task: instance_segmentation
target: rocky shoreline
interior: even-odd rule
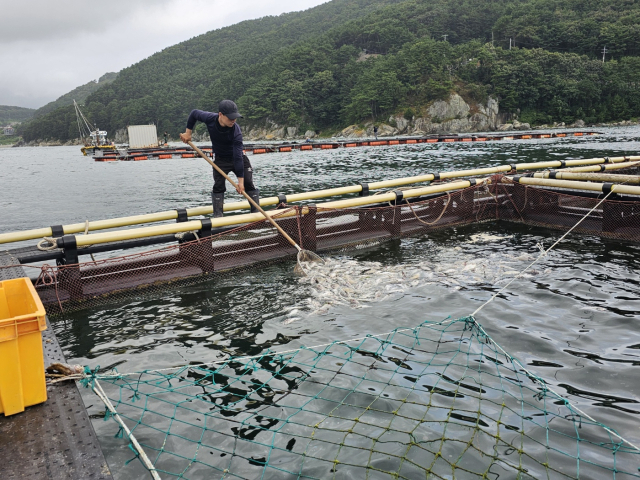
[[[625,121],[606,124],[598,124],[586,125],[582,119],[569,125],[559,122],[549,125],[532,126],[521,122],[513,115],[499,113],[498,101],[490,97],[485,104],[469,104],[457,94],[452,94],[447,101],[436,101],[428,108],[425,116],[407,118],[401,115],[391,116],[383,121],[374,122],[370,121],[362,125],[350,125],[331,137],[321,137],[315,131],[309,130],[302,135],[295,126],[282,126],[268,120],[262,125],[243,127],[245,141],[296,141],[308,139],[335,138],[353,139],[374,137],[374,126],[378,127],[377,137],[440,135],[482,132],[496,132],[558,129],[569,128],[588,128],[637,125],[636,121]],[[208,133],[200,136],[199,141],[208,141]]]
[[[568,128],[589,128],[638,125],[636,121],[625,121],[606,124],[595,124],[587,125],[581,119],[569,125],[559,123],[531,127],[528,123],[521,123],[516,116],[499,113],[499,105],[497,100],[490,97],[485,104],[475,103],[469,104],[457,94],[452,94],[447,101],[437,100],[426,111],[426,115],[420,117],[416,116],[409,118],[401,115],[391,116],[383,121],[369,121],[362,125],[350,125],[329,138],[321,136],[315,131],[309,129],[302,134],[298,126],[283,126],[267,119],[263,124],[243,126],[243,134],[246,142],[265,141],[296,141],[308,139],[333,138],[357,139],[374,136],[374,126],[378,127],[377,135],[381,137],[439,135],[481,132],[498,132],[532,130],[544,130]],[[20,141],[12,146],[67,146],[82,145],[81,140],[76,139],[66,142],[39,140],[28,142]],[[120,144],[128,142],[126,129],[121,129],[115,132],[115,143]],[[194,132],[193,137],[194,141],[201,142],[209,141],[208,132],[198,134]]]

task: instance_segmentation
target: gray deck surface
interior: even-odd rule
[[[112,477],[75,382],[65,382],[47,388],[48,400],[42,404],[29,407],[22,413],[7,417],[0,414],[0,477],[2,480],[25,478],[36,480],[43,479],[84,479],[111,480]],[[43,332],[43,350],[45,367],[54,362],[66,362],[65,358],[47,318],[48,329]],[[21,266],[10,268],[0,268],[0,281],[27,276]],[[18,265],[17,259],[8,252],[0,252],[0,266]]]

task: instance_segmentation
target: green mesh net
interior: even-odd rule
[[[155,474],[162,478],[294,479],[353,478],[431,479],[474,478],[508,479],[575,478],[591,479],[639,477],[640,451],[610,429],[580,412],[496,344],[472,316],[438,323],[426,322],[413,329],[398,329],[383,336],[367,336],[358,340],[277,353],[269,352],[250,358],[237,358],[210,365],[193,365],[171,370],[121,374],[114,372],[89,375],[83,382],[105,393],[120,417],[149,458]]]

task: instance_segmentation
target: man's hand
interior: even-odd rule
[[[243,178],[238,178],[237,187],[236,189],[239,194],[243,194],[244,190],[245,192],[244,185],[244,178],[242,177]]]
[[[185,143],[187,143],[191,141],[192,139],[192,130],[187,128],[185,132],[180,134],[180,139]]]

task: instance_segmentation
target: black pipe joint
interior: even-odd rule
[[[77,243],[75,235],[66,235],[57,239],[56,242],[57,246],[63,250],[64,257],[60,263],[66,265],[75,264],[79,263]]]
[[[63,237],[65,235],[64,230],[62,225],[57,225],[49,227],[51,228],[51,236],[55,238]]]
[[[176,222],[179,223],[187,222],[188,221],[188,217],[187,210],[184,208],[178,208],[180,209],[176,209],[177,214],[177,218]]]
[[[198,233],[200,238],[211,237],[212,233],[212,222],[210,218],[206,218],[202,220],[201,221],[201,228]]]

